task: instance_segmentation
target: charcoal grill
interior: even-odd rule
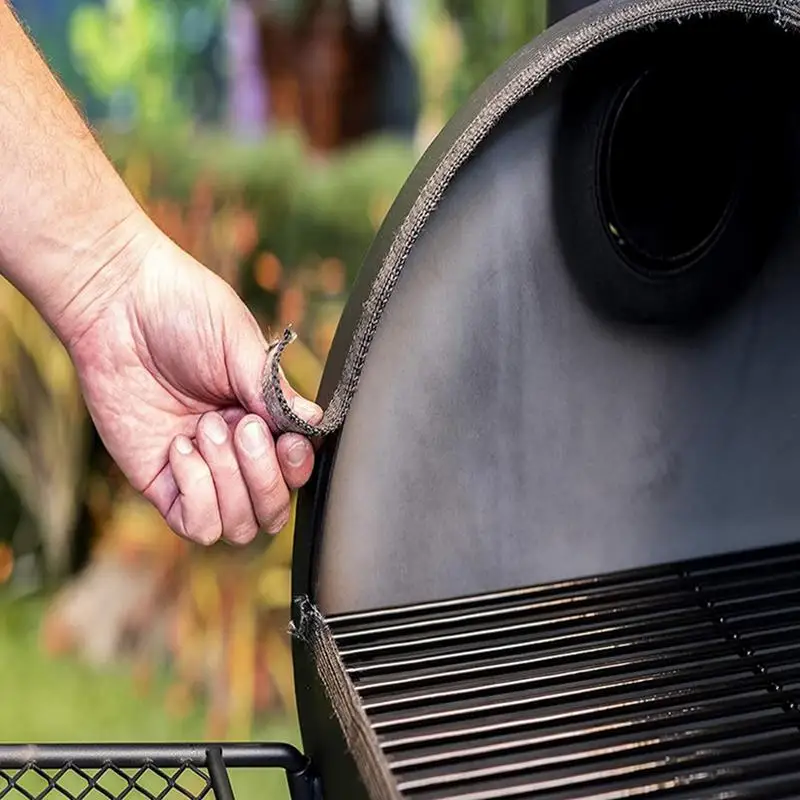
[[[89,786],[78,798],[101,788],[95,774],[129,775],[122,791],[102,790],[106,797],[135,795],[136,769],[155,772],[166,790],[143,789],[149,799],[175,791],[228,800],[227,767],[246,761],[286,769],[295,800],[452,800],[620,798],[800,798],[800,313],[800,226],[798,222],[798,100],[786,87],[798,71],[800,3],[795,0],[604,0],[563,18],[490,77],[431,146],[397,199],[368,254],[333,343],[319,395],[326,415],[316,427],[296,417],[279,388],[278,365],[292,332],[273,343],[265,383],[267,404],[281,428],[321,437],[317,468],[299,499],[293,573],[293,638],[297,699],[306,755],[282,745],[205,745],[186,749],[0,748],[0,797],[43,797],[71,770]],[[43,793],[23,789],[15,769],[47,775]],[[199,789],[182,791],[179,778],[198,775]]]

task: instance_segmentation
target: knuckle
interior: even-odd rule
[[[222,525],[217,516],[211,508],[205,513],[196,512],[190,515],[190,521],[185,525],[186,531],[186,535],[193,541],[206,547],[216,543],[222,535]]]
[[[263,483],[261,489],[267,495],[272,496],[281,494],[288,491],[285,484],[283,476],[277,464],[272,464],[264,473],[262,479]]]
[[[267,533],[272,534],[276,534],[285,528],[289,521],[290,515],[289,507],[287,503],[274,513],[264,526]]]
[[[258,529],[254,522],[248,522],[237,526],[227,533],[225,538],[235,545],[246,545],[253,541],[258,531]]]
[[[206,525],[198,529],[192,537],[194,541],[204,546],[210,546],[216,543],[221,538],[221,530],[220,526],[210,526]]]

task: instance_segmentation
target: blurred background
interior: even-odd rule
[[[283,366],[296,387],[312,398],[351,282],[382,219],[419,156],[458,106],[483,79],[544,26],[545,0],[41,0],[11,0],[19,15],[63,84],[86,114],[131,189],[169,236],[236,287],[267,330],[293,322],[300,340],[287,351]],[[4,281],[0,286],[0,556],[0,739],[7,741],[122,741],[284,738],[297,742],[288,635],[292,523],[271,544],[259,540],[248,548],[194,548],[171,534],[151,507],[130,490],[106,455],[87,417],[70,363],[61,347],[26,301]],[[281,775],[241,776],[261,797],[285,797]]]

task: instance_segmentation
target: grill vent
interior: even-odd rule
[[[494,800],[498,798],[541,798],[545,800],[647,798],[759,798],[773,800],[800,796],[800,546],[792,546],[439,603],[336,617],[329,620],[342,657],[404,796],[418,800]]]

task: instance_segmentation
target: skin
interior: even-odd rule
[[[65,346],[75,364],[89,412],[106,447],[134,487],[152,502],[177,534],[206,545],[223,538],[238,545],[250,542],[260,529],[275,534],[288,520],[290,492],[309,480],[315,455],[309,440],[296,434],[276,435],[260,394],[260,381],[266,358],[266,341],[256,321],[230,286],[166,237],[135,201],[83,120],[18,23],[5,0],[0,0],[0,263],[0,272],[31,301]],[[322,418],[321,409],[286,386],[297,413],[312,423]]]

